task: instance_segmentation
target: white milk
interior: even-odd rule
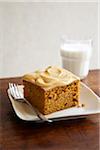
[[[78,76],[82,79],[87,76],[89,69],[89,65],[91,53],[92,48],[91,47],[91,42],[90,40],[88,41],[66,41],[61,45],[61,49],[60,51],[62,59],[62,63],[63,67],[64,68],[72,72]]]

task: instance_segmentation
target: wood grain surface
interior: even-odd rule
[[[17,78],[12,78],[0,79],[0,150],[99,150],[100,146],[99,139],[99,115],[91,115],[86,118],[82,119],[70,120],[54,122],[55,123],[42,123],[38,124],[36,123],[23,121],[18,118],[14,112],[14,111],[8,98],[7,93],[8,83],[10,82],[14,82],[18,84],[22,84],[22,80],[20,76],[19,78],[15,77]],[[100,96],[100,70],[94,70],[90,71],[88,76],[83,80],[81,81],[83,82],[89,86],[96,94]]]

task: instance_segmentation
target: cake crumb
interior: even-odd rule
[[[85,107],[85,104],[80,105],[83,107]]]
[[[78,108],[83,107],[85,107],[85,104],[78,104],[77,108],[78,106]]]

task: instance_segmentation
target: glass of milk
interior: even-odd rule
[[[85,78],[88,74],[89,70],[89,65],[91,54],[92,48],[91,44],[91,40],[83,40],[85,41],[79,40],[81,41],[77,40],[69,40],[63,39],[60,50],[60,54],[61,54],[63,69],[64,68],[72,72],[78,76],[81,78],[79,79],[81,79]]]

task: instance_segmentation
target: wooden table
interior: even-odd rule
[[[10,78],[6,79],[1,79],[0,82],[0,150],[99,150],[100,147],[99,142],[99,115],[92,115],[87,117],[89,118],[81,119],[71,120],[55,122],[50,124],[46,123],[37,124],[32,122],[28,122],[20,120],[15,114],[8,98],[6,90],[7,90],[9,81],[10,82],[14,82],[20,84],[22,84],[21,78]],[[86,79],[83,80],[87,85],[93,89],[96,94],[100,96],[100,79],[100,70],[93,70],[95,71],[90,71],[89,74]]]

